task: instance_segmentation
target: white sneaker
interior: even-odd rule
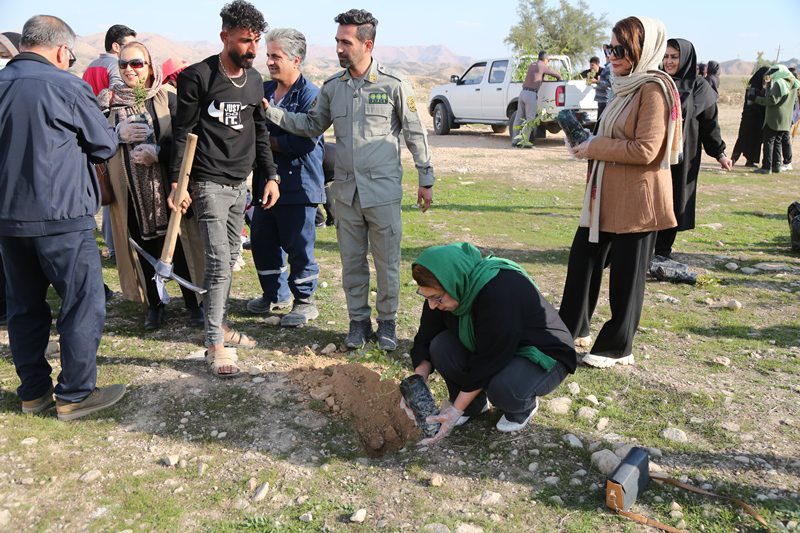
[[[580,347],[584,348],[589,347],[592,343],[592,339],[591,335],[586,335],[588,336],[580,337],[574,339],[574,344],[576,347]]]
[[[634,358],[633,354],[619,358],[614,358],[596,355],[589,353],[583,356],[582,362],[587,365],[597,368],[609,368],[619,364],[624,366],[634,364]]]
[[[455,427],[461,426],[467,423],[471,417],[469,416],[462,416],[455,422]],[[490,404],[487,399],[487,401],[485,405],[482,409],[479,414],[482,414],[486,412],[490,409]]]
[[[793,170],[792,164],[790,163],[782,165],[781,165],[780,169],[782,172],[789,171]]]
[[[535,415],[539,408],[539,400],[537,396],[533,409],[523,422],[513,422],[508,420],[504,414],[496,425],[497,430],[504,432],[515,432],[524,429],[528,424],[532,417]]]

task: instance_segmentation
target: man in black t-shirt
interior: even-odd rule
[[[242,0],[236,0],[224,6],[221,14],[223,51],[187,68],[180,74],[178,85],[178,108],[173,124],[175,148],[170,171],[173,192],[168,202],[171,208],[176,209],[173,200],[182,161],[186,137],[190,131],[199,137],[190,179],[191,200],[187,197],[179,207],[184,210],[194,201],[194,211],[204,243],[206,264],[204,286],[207,291],[205,297],[207,362],[212,373],[220,377],[231,377],[240,374],[234,353],[227,351],[226,347],[253,348],[256,341],[228,327],[225,323],[227,303],[232,277],[232,267],[238,257],[246,200],[246,179],[257,164],[268,178],[260,204],[265,209],[272,207],[279,197],[277,170],[271,152],[262,101],[263,91],[261,76],[252,66],[262,34],[268,28],[263,16],[252,4]]]

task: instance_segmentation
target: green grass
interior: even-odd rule
[[[757,178],[740,170],[730,174],[701,173],[696,230],[679,234],[675,247],[680,257],[706,270],[697,286],[648,283],[634,368],[602,372],[581,369],[568,379],[582,386],[567,416],[554,415],[544,406],[530,430],[518,435],[500,435],[493,429],[499,412],[476,418],[445,441],[445,448],[419,454],[410,442],[404,451],[378,459],[367,459],[345,417],[334,417],[317,432],[292,422],[303,409],[329,414],[326,404],[290,388],[278,392],[243,381],[223,382],[209,378],[201,362],[184,359],[202,344],[202,332],[188,328],[179,297],[170,306],[169,327],[154,333],[144,332],[142,307],[117,299],[110,309],[98,357],[100,383],[131,383],[129,397],[112,410],[78,423],[61,424],[52,416],[21,416],[15,392],[17,381],[7,344],[0,345],[0,483],[7,483],[0,504],[10,509],[12,525],[40,532],[64,524],[78,530],[333,531],[374,531],[379,518],[387,521],[388,529],[418,529],[429,523],[481,525],[486,531],[636,531],[635,526],[597,508],[602,506],[602,493],[588,490],[591,483],[602,484],[603,478],[589,466],[590,451],[561,448],[561,436],[571,431],[586,444],[603,439],[594,422],[575,417],[589,393],[599,398],[598,416],[610,419],[608,430],[628,441],[663,449],[662,463],[675,475],[704,475],[719,492],[744,497],[770,520],[798,520],[800,481],[789,461],[797,457],[796,427],[774,423],[776,418],[796,419],[800,334],[800,270],[749,275],[723,268],[731,260],[743,267],[769,261],[800,267],[799,257],[788,252],[785,191],[796,190],[797,172]],[[387,354],[370,342],[365,349],[336,355],[329,363],[358,362],[373,368],[383,379],[399,380],[410,372],[409,352],[422,304],[410,275],[410,264],[427,246],[462,240],[525,265],[549,300],[558,306],[583,193],[581,180],[530,185],[491,176],[439,176],[433,208],[425,215],[413,207],[415,176],[408,174],[405,181],[398,350]],[[247,267],[234,278],[230,314],[231,324],[259,340],[259,348],[239,356],[271,373],[286,374],[306,346],[340,344],[348,326],[334,229],[318,230],[317,256],[322,272],[317,297],[321,318],[300,330],[270,327],[246,312],[245,303],[260,292],[250,253],[246,253]],[[669,523],[670,502],[681,503],[687,529],[710,531],[754,530],[754,521],[724,503],[654,485],[643,495],[637,510]],[[740,453],[772,462],[783,473],[775,478],[753,468],[730,467],[729,458]],[[263,451],[281,431],[291,431],[298,441],[285,453]],[[664,440],[659,433],[669,425],[686,430],[691,440],[682,445]],[[248,479],[270,483],[270,492],[263,502],[252,502]],[[190,463],[187,469],[166,468],[157,462],[166,453],[178,453]],[[474,502],[486,489],[504,496],[497,508],[482,508]],[[610,314],[604,286],[593,324],[593,334]],[[96,466],[104,476],[89,486],[77,480],[80,474]],[[349,517],[358,507],[369,510],[365,524],[349,524]],[[118,291],[116,270],[104,261],[104,280]],[[589,472],[581,486],[569,486],[570,475],[580,467]],[[435,377],[430,384],[438,398],[447,395],[444,383]],[[427,485],[433,472],[446,477],[442,488]],[[738,299],[744,307],[736,312],[716,304]],[[771,489],[779,490],[779,498],[755,501]],[[184,410],[193,413],[185,429],[178,428]],[[211,428],[230,433],[223,441],[210,436]],[[561,478],[556,487],[542,484],[548,474]],[[59,299],[51,290],[47,299],[57,314]],[[742,431],[731,433],[721,426],[734,420]],[[658,292],[679,299],[677,305],[657,299]],[[729,357],[731,366],[714,365],[713,358]],[[27,436],[40,440],[34,447],[19,444]],[[200,462],[210,465],[206,475],[196,473]],[[571,396],[564,384],[552,396]],[[530,462],[540,463],[536,474],[526,471]],[[307,511],[314,517],[307,524],[298,518]],[[562,506],[549,501],[556,494],[565,499]],[[33,478],[31,487],[19,480]]]

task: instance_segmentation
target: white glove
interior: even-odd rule
[[[152,132],[152,128],[147,124],[133,122],[133,116],[129,116],[126,120],[117,124],[116,129],[117,134],[121,142],[128,143],[143,142]]]
[[[441,404],[439,414],[428,416],[426,420],[427,423],[440,423],[441,425],[439,430],[435,436],[418,441],[418,446],[425,446],[438,444],[440,442],[452,432],[459,418],[463,415],[463,411],[458,409],[447,401],[445,401]]]
[[[409,419],[413,422],[415,426],[417,425],[416,418],[414,413],[411,409],[406,403],[402,396],[400,402],[400,407]]]
[[[147,166],[151,166],[158,162],[158,157],[159,147],[154,144],[138,144],[130,153],[131,159],[134,163]]]

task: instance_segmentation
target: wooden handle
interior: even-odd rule
[[[178,206],[178,210],[171,213],[167,231],[160,259],[163,263],[170,264],[172,263],[175,248],[180,231],[180,225],[182,217],[180,206],[188,192],[188,185],[198,138],[196,134],[190,133],[187,136],[185,148],[178,181],[175,192],[174,205]]]

